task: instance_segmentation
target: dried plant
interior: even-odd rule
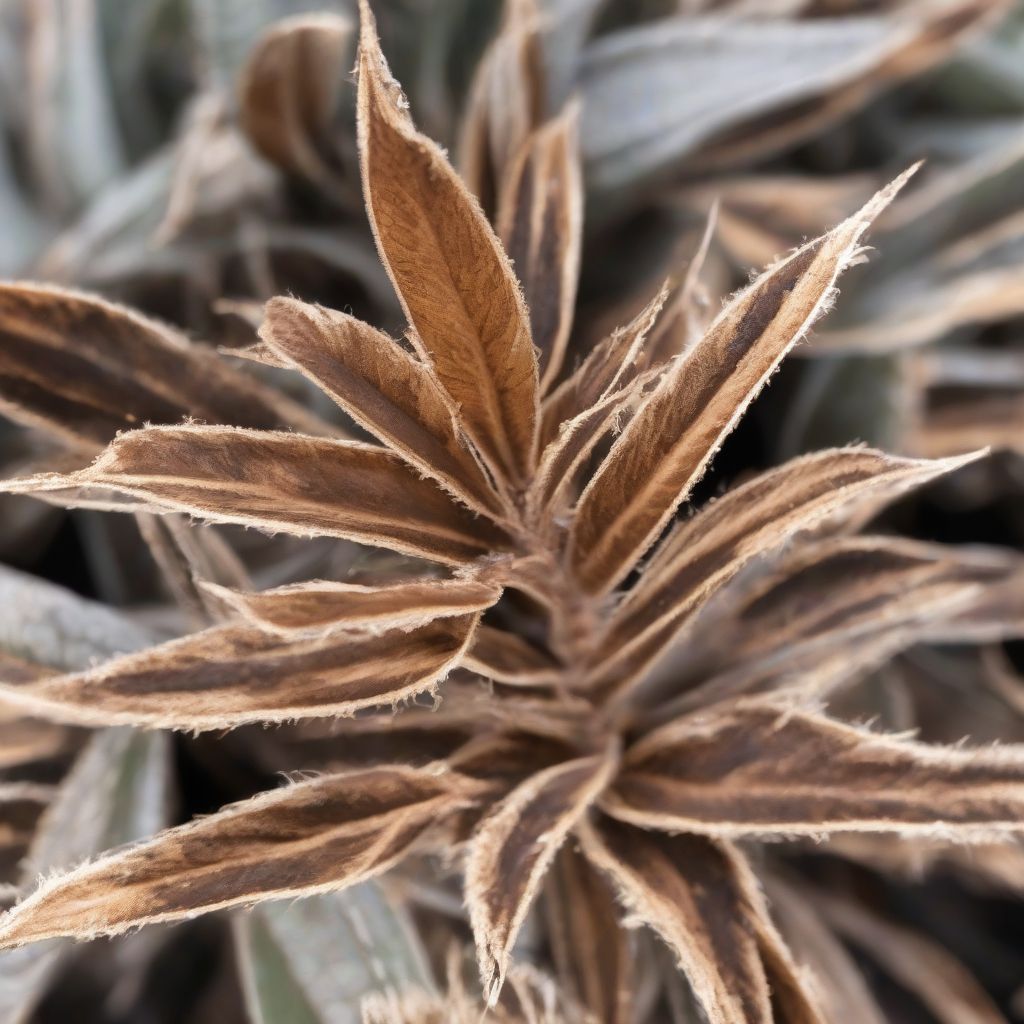
[[[657,342],[688,291],[661,289],[637,318],[612,334],[563,377],[582,218],[573,110],[532,132],[499,197],[499,224],[521,271],[529,308],[501,242],[439,147],[415,129],[363,4],[358,67],[359,153],[367,207],[382,260],[410,324],[404,345],[351,316],[283,297],[270,301],[251,360],[301,371],[379,443],[267,427],[318,428],[266,397],[220,391],[233,425],[170,424],[184,407],[173,395],[200,366],[135,315],[55,290],[12,289],[9,296],[90,318],[167,358],[167,371],[139,381],[170,408],[161,424],[119,433],[88,467],[9,481],[4,489],[60,504],[177,516],[371,545],[420,560],[401,580],[320,581],[253,592],[205,581],[200,589],[225,622],[76,672],[8,671],[0,695],[23,713],[71,725],[127,725],[198,731],[336,717],[335,769],[237,804],[49,878],[2,919],[0,939],[8,947],[59,936],[89,937],[262,900],[335,891],[385,873],[413,855],[457,845],[485,995],[494,1004],[511,974],[514,945],[542,889],[553,960],[567,993],[598,1021],[626,1021],[632,1012],[635,966],[614,903],[662,936],[707,1017],[715,1022],[824,1021],[830,990],[797,962],[768,910],[752,841],[866,833],[992,844],[1018,835],[1024,803],[1023,749],[935,747],[831,719],[819,705],[838,689],[916,642],[984,641],[1024,633],[1019,595],[1024,569],[1016,555],[853,534],[881,505],[972,460],[913,461],[858,447],[806,455],[749,481],[672,526],[725,437],[786,354],[830,304],[839,273],[862,258],[862,236],[907,179],[904,174],[845,222],[776,263],[732,299],[682,357]],[[63,350],[68,333],[53,319],[25,350],[26,379],[46,383],[22,392],[21,408],[47,394],[36,415],[68,424],[93,444],[125,423],[133,397],[108,388],[100,360],[59,390],[71,363],[38,354]],[[413,997],[368,1011],[402,1018]]]

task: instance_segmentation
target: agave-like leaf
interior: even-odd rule
[[[617,757],[611,751],[553,766],[528,778],[488,815],[473,838],[467,863],[465,888],[471,923],[476,937],[483,981],[490,1002],[494,1001],[507,972],[512,945],[549,866],[567,836],[614,773]]]
[[[405,103],[381,53],[369,4],[361,0],[361,39],[359,65],[359,131],[366,202],[382,258],[414,330],[412,340],[458,406],[462,423],[494,470],[516,485],[524,484],[531,472],[537,426],[538,372],[526,307],[510,264],[485,217],[435,143],[414,130]]]
[[[732,845],[694,835],[661,836],[618,823],[607,823],[582,832],[583,851],[608,876],[626,907],[656,931],[669,944],[708,1018],[716,1024],[774,1024],[773,1001],[793,1024],[824,1024],[824,1020],[769,916],[764,897],[744,856]]]
[[[770,270],[728,304],[697,346],[665,375],[616,442],[580,498],[571,529],[570,559],[580,584],[590,593],[605,593],[622,579],[653,541],[703,473],[712,455],[789,349],[799,340],[827,304],[836,278],[857,254],[859,241],[873,219],[889,204],[909,175],[909,171],[877,194],[863,209],[830,233],[808,244]]]
[[[74,724],[118,724],[196,730],[228,728],[251,722],[348,715],[364,708],[393,704],[433,690],[462,657],[473,635],[478,616],[472,614],[429,621],[414,628],[401,628],[382,633],[332,634],[286,640],[249,625],[217,626],[78,673],[45,677],[35,682],[0,682],[0,695],[27,711]]]
[[[835,721],[817,713],[756,701],[725,706],[700,716],[684,717],[647,735],[625,754],[622,774],[603,800],[604,808],[616,817],[642,827],[732,836],[765,834],[814,835],[853,831],[960,837],[977,841],[1020,833],[1024,791],[1024,749],[1017,747],[962,749],[934,747]]]
[[[49,937],[115,934],[144,923],[177,920],[199,912],[242,904],[262,898],[284,898],[339,890],[387,870],[442,817],[464,803],[468,795],[464,781],[436,769],[381,768],[353,774],[328,776],[282,788],[157,835],[154,839],[110,854],[70,872],[49,879],[5,918],[0,931],[0,946],[9,947]]]
[[[6,484],[8,492],[50,494],[72,493],[59,500],[76,505],[82,489],[106,488],[134,498],[124,508],[142,511],[185,511],[220,523],[235,523],[305,536],[335,536],[457,565],[508,543],[497,527],[489,527],[428,480],[424,480],[392,454],[377,446],[288,433],[221,427],[153,427],[120,435],[90,467],[70,475],[50,474]]]
[[[50,431],[74,446],[92,451],[111,440],[118,431],[137,427],[146,422],[176,423],[188,417],[260,428],[291,427],[319,432],[330,429],[300,406],[229,365],[212,352],[193,345],[180,333],[127,309],[91,295],[44,285],[2,284],[0,292],[0,405],[11,418]]]
[[[381,332],[350,316],[285,298],[277,298],[268,303],[261,335],[270,351],[289,364],[294,363],[348,413],[421,473],[428,475],[466,504],[493,515],[497,499],[460,426],[451,402],[430,369]]]

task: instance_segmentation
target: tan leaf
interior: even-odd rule
[[[774,1024],[773,999],[789,1024],[825,1024],[771,920],[759,885],[743,855],[733,845],[693,835],[662,836],[617,823],[608,822],[581,832],[582,847],[587,857],[609,877],[632,917],[655,930],[671,948],[711,1024]]]
[[[530,777],[517,787],[482,823],[472,841],[465,871],[465,891],[485,990],[490,1003],[495,1003],[506,973],[513,943],[552,861],[568,835],[607,784],[618,762],[615,750],[555,765]]]
[[[522,283],[530,316],[532,339],[540,352],[541,391],[549,389],[561,370],[572,324],[579,271],[583,213],[583,189],[578,149],[578,107],[571,104],[563,113],[528,137],[503,180],[497,218],[498,232]]]
[[[388,767],[345,775],[327,776],[283,788],[234,805],[43,882],[35,892],[0,920],[0,946],[9,947],[56,936],[86,937],[118,933],[140,925],[181,919],[202,912],[267,899],[288,898],[341,889],[389,869],[436,822],[465,802],[467,793],[458,779],[437,770]]]
[[[339,634],[288,641],[247,625],[219,626],[107,662],[82,672],[47,677],[29,684],[5,680],[0,686],[0,696],[31,713],[67,723],[93,725],[128,724],[139,726],[199,730],[228,728],[249,722],[266,722],[352,714],[361,708],[393,704],[433,689],[460,660],[473,634],[477,615],[439,619],[413,629],[376,634]]]
[[[989,395],[982,398],[961,398],[926,413],[922,424],[910,431],[905,443],[914,451],[929,455],[953,454],[968,450],[974,441],[980,440],[982,444],[1024,454],[1024,398],[1017,394],[1004,396]]]
[[[945,949],[913,931],[890,922],[847,899],[809,887],[803,890],[804,896],[842,937],[853,944],[878,964],[884,972],[917,997],[927,1008],[937,1024],[1006,1024],[1006,1020],[982,985],[960,961]]]
[[[87,451],[103,446],[119,431],[140,426],[145,422],[176,423],[188,417],[249,427],[291,426],[321,434],[330,428],[304,409],[227,364],[213,352],[200,348],[169,327],[97,297],[52,286],[0,283],[0,406],[12,419],[43,429]]]
[[[462,663],[466,667],[489,679],[515,686],[548,686],[556,684],[562,676],[563,669],[550,655],[532,645],[517,634],[484,625],[478,629],[473,642]]]
[[[568,842],[561,849],[552,863],[545,903],[552,953],[561,982],[598,1024],[631,1024],[633,1017],[633,965],[628,933],[621,925],[614,895],[606,879]]]
[[[794,535],[818,527],[837,515],[848,517],[864,506],[873,508],[960,466],[976,456],[940,461],[906,460],[869,449],[850,448],[821,451],[789,462],[724,495],[675,528],[653,554],[639,580],[613,614],[596,661],[600,669],[598,687],[606,677],[610,686],[623,686],[670,641],[684,621],[750,560],[777,548]]]
[[[204,588],[215,594],[253,625],[286,636],[356,630],[377,633],[400,628],[409,629],[437,619],[483,611],[497,601],[501,592],[500,588],[472,580],[428,578],[379,586],[325,581],[291,584],[268,591],[245,593],[210,584]]]
[[[344,313],[282,297],[267,302],[266,318],[259,334],[271,350],[296,365],[359,423],[395,451],[405,461],[433,479],[460,500],[491,515],[500,504],[456,420],[451,403],[429,368],[380,331]]]
[[[602,803],[614,817],[643,827],[736,836],[760,834],[824,835],[836,832],[894,832],[907,835],[947,836],[966,841],[982,841],[1021,832],[1024,806],[1024,747],[964,749],[932,746],[838,722],[817,713],[754,700],[722,706],[716,711],[680,719],[644,737],[625,755],[623,772]]]
[[[353,25],[347,18],[328,12],[286,18],[272,25],[253,48],[242,71],[239,86],[241,127],[258,151],[275,164],[324,187],[337,183],[340,170],[332,123],[348,67]]]
[[[110,489],[139,500],[126,508],[145,511],[185,511],[218,523],[234,523],[304,536],[335,536],[457,565],[508,543],[501,531],[457,504],[429,480],[424,480],[385,449],[365,444],[284,433],[215,427],[152,427],[120,435],[90,467],[73,474],[48,474],[6,483],[5,491],[39,494],[87,488]],[[77,504],[74,493],[67,502]]]
[[[806,245],[761,276],[724,308],[701,341],[669,370],[624,431],[582,495],[571,532],[570,562],[582,585],[592,593],[603,593],[615,586],[638,561],[704,471],[713,454],[789,349],[796,343],[828,304],[837,277],[858,255],[860,237],[900,189],[911,172],[907,172],[876,195],[863,209],[830,233]]]
[[[458,407],[461,421],[487,461],[513,485],[521,485],[530,477],[536,432],[539,372],[530,334],[528,314],[509,262],[480,208],[454,172],[440,148],[413,128],[404,100],[381,53],[369,4],[362,0],[359,66],[359,134],[366,202],[380,253],[415,332],[412,339]]]
[[[669,287],[663,286],[636,316],[625,326],[615,330],[591,350],[578,368],[561,383],[546,399],[543,406],[542,443],[545,449],[553,444],[564,425],[600,404],[601,400],[623,389],[650,366],[643,347],[669,297]]]

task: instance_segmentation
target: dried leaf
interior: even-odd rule
[[[250,427],[290,426],[322,433],[325,425],[299,406],[228,365],[214,353],[190,344],[183,335],[129,310],[86,294],[43,285],[1,284],[0,289],[0,407],[15,420],[41,428],[78,447],[90,451],[110,441],[118,431],[136,427],[145,422],[175,423],[189,417]]]
[[[431,579],[427,578],[379,586],[322,581],[294,584],[258,593],[242,593],[213,585],[205,586],[255,626],[286,636],[356,630],[378,633],[388,630],[413,628],[437,619],[483,611],[498,600],[500,588],[470,579]]]
[[[563,669],[550,655],[534,646],[518,635],[482,624],[477,630],[473,643],[463,660],[463,666],[491,680],[514,686],[548,686],[556,684],[561,678]]]
[[[472,637],[477,616],[466,615],[429,622],[418,627],[376,634],[340,634],[285,640],[248,625],[220,626],[113,660],[82,672],[25,683],[0,683],[0,696],[32,713],[75,724],[116,724],[196,730],[228,728],[248,722],[266,722],[352,714],[359,709],[395,703],[434,689],[462,657]]]
[[[437,145],[414,130],[405,108],[405,103],[380,51],[369,6],[362,0],[359,69],[359,133],[366,201],[380,253],[415,332],[412,339],[458,407],[464,426],[494,470],[515,485],[522,485],[531,473],[537,417],[538,373],[525,305],[507,257],[475,200],[469,195]]]
[[[536,773],[516,788],[483,821],[472,841],[466,868],[465,893],[488,1003],[495,1003],[508,968],[512,946],[548,868],[565,839],[609,781],[618,761],[612,750],[596,755],[573,760]]]
[[[252,50],[243,69],[239,85],[241,126],[254,146],[273,163],[328,188],[337,182],[340,170],[332,124],[344,79],[354,25],[345,17],[329,12],[287,18],[271,26]]]
[[[678,361],[666,374],[616,442],[581,497],[571,531],[570,562],[581,583],[590,593],[604,593],[618,583],[647,549],[705,469],[716,449],[784,356],[825,308],[838,274],[856,257],[860,237],[910,175],[908,171],[880,193],[859,212],[832,232],[808,244],[770,270],[730,302],[688,356]]]
[[[345,314],[285,298],[275,298],[268,303],[261,335],[271,352],[296,365],[358,422],[419,471],[431,477],[460,500],[486,513],[502,508],[460,428],[450,401],[429,369],[383,333]]]
[[[629,675],[628,662],[636,662],[643,644],[650,641],[645,657],[651,658],[666,645],[682,623],[749,560],[768,553],[799,533],[820,527],[837,516],[853,516],[865,506],[872,509],[965,464],[959,460],[923,461],[898,458],[868,449],[851,448],[822,451],[791,461],[726,494],[677,527],[655,551],[638,582],[612,616],[598,662],[604,676],[617,685]]]
[[[644,737],[624,757],[624,771],[601,805],[617,818],[647,828],[702,832],[714,835],[824,835],[836,832],[894,832],[904,835],[947,836],[964,841],[982,841],[1019,832],[1024,791],[1024,753],[1020,747],[961,749],[927,745],[841,723],[816,713],[755,701],[722,706],[718,711],[680,719]]]
[[[660,836],[616,822],[582,832],[584,854],[610,878],[631,916],[655,930],[669,944],[711,1024],[774,1024],[773,1000],[792,1024],[825,1024],[771,920],[758,883],[741,853],[732,845],[693,835]]]
[[[597,1024],[631,1024],[633,1001],[633,956],[627,933],[621,926],[613,892],[605,879],[570,843],[565,843],[552,863],[545,906],[552,952],[561,984],[575,996],[580,1006],[592,1015]]]
[[[583,207],[583,190],[578,151],[578,107],[570,106],[565,112],[529,136],[503,180],[497,219],[498,231],[523,286],[530,317],[533,342],[539,350],[542,392],[549,389],[561,371],[572,325],[581,254]]]
[[[47,881],[0,920],[0,946],[8,947],[55,936],[85,937],[117,933],[142,924],[181,919],[201,912],[262,900],[315,894],[341,889],[389,869],[443,815],[455,810],[466,797],[456,780],[437,771],[391,767],[344,775],[328,776],[289,786],[234,805]]]
[[[215,427],[153,427],[120,435],[90,467],[73,474],[47,474],[5,484],[5,491],[41,495],[73,492],[61,500],[73,505],[81,503],[76,491],[92,488],[110,489],[138,501],[125,507],[141,511],[185,511],[218,523],[234,523],[304,536],[334,536],[458,565],[508,543],[500,531],[456,504],[431,482],[416,475],[394,455],[376,446],[286,433]]]

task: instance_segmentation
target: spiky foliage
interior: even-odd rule
[[[916,642],[1019,634],[1021,561],[1010,554],[852,535],[858,523],[884,503],[968,461],[913,461],[862,448],[821,451],[759,476],[669,528],[724,438],[782,359],[829,304],[838,274],[860,257],[863,234],[904,183],[901,177],[847,221],[779,261],[732,299],[681,358],[658,345],[667,292],[600,344],[558,386],[580,228],[572,114],[529,134],[502,217],[533,305],[529,309],[503,247],[439,147],[415,130],[364,4],[358,67],[360,153],[365,199],[381,257],[410,323],[404,345],[349,315],[283,298],[270,302],[253,359],[302,372],[380,443],[249,426],[155,425],[119,434],[88,468],[9,481],[5,490],[67,504],[164,514],[369,544],[423,560],[420,571],[388,583],[315,581],[259,592],[205,585],[225,623],[73,674],[25,673],[0,687],[10,705],[63,723],[204,729],[339,716],[334,770],[243,802],[48,879],[0,924],[6,946],[59,936],[89,937],[255,901],[340,890],[457,839],[462,852],[464,891],[487,999],[499,999],[520,930],[543,886],[556,962],[568,989],[597,1020],[622,1021],[629,1012],[634,966],[624,933],[607,927],[616,899],[667,943],[704,1013],[715,1022],[823,1021],[829,995],[796,962],[770,914],[749,841],[868,832],[990,844],[1018,834],[1024,801],[1022,748],[958,750],[873,732],[829,718],[818,705],[842,683]],[[96,309],[132,336],[151,337],[151,326],[123,311],[52,292],[54,306]],[[84,382],[92,408],[122,416],[88,369]],[[441,705],[367,714],[430,693]],[[181,371],[173,366],[152,388],[172,387]]]

